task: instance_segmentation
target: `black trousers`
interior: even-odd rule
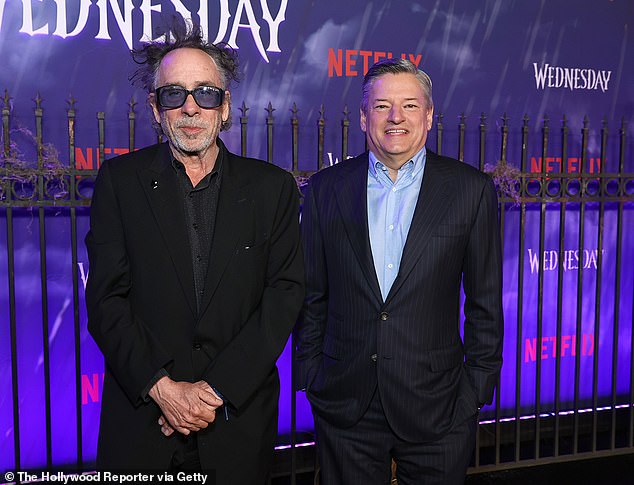
[[[245,429],[245,425],[235,417],[228,422],[222,417],[217,416],[215,421],[208,427],[214,434],[214,439],[207,442],[206,448],[202,448],[196,432],[186,436],[175,433],[168,439],[175,439],[178,443],[172,456],[169,471],[174,472],[203,472],[208,474],[206,485],[264,485],[267,480],[274,452],[273,445],[274,437],[277,431],[277,420],[267,420],[266,432],[262,435],[258,433],[253,433],[251,428]],[[201,464],[201,456],[206,459]]]
[[[170,471],[179,472],[177,471],[198,472],[202,471],[195,434],[190,434],[186,436],[177,434],[177,435],[173,437],[179,441],[179,445],[172,457],[170,465]]]
[[[320,467],[320,485],[388,485],[391,479],[391,463],[393,458],[397,465],[396,474],[399,485],[458,485],[463,484],[474,447],[477,422],[477,415],[455,425],[444,437],[437,441],[416,443],[406,442],[394,434],[387,421],[381,403],[380,396],[377,390],[366,412],[360,421],[352,427],[344,429],[333,426],[315,413],[318,455]]]

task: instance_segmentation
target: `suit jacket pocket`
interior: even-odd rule
[[[324,337],[322,348],[322,354],[327,357],[331,359],[338,360],[343,360],[345,352],[344,346],[341,343],[337,338],[327,334]]]
[[[268,245],[268,238],[260,241],[256,242],[247,241],[239,243],[236,247],[236,254],[245,256],[252,255],[258,255],[264,252]]]
[[[323,339],[320,360],[314,376],[309,384],[308,389],[311,393],[320,393],[330,386],[334,380],[338,380],[343,374],[349,362],[344,359],[346,350],[341,340],[331,334],[325,334]]]
[[[463,364],[464,360],[464,354],[462,345],[459,343],[450,347],[429,351],[430,365],[432,371],[436,372],[440,372],[448,370]]]

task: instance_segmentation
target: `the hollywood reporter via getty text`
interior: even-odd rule
[[[205,485],[216,485],[215,474],[211,472],[137,472],[125,471],[121,472],[105,471],[100,471],[88,473],[75,473],[60,471],[47,471],[7,471],[2,476],[2,483],[9,485],[16,483],[30,483],[64,485],[76,483],[96,483],[103,484],[107,483],[132,485],[143,484],[157,484],[161,483],[182,484],[187,483]]]

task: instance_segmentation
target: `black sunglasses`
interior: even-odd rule
[[[224,100],[225,91],[215,86],[201,86],[197,87],[192,90],[188,90],[181,86],[175,85],[169,85],[160,87],[156,89],[156,97],[158,105],[165,109],[173,109],[182,107],[190,93],[200,108],[211,109],[221,106]]]

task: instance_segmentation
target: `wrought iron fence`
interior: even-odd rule
[[[503,411],[500,398],[509,383],[501,381],[487,419],[482,419],[478,430],[476,449],[470,473],[609,454],[630,453],[634,450],[634,312],[631,307],[634,294],[623,294],[634,278],[633,267],[622,262],[633,254],[624,254],[625,235],[632,232],[631,219],[625,215],[634,208],[634,174],[626,172],[628,140],[625,121],[619,122],[614,143],[610,144],[607,119],[602,121],[599,136],[601,166],[588,163],[589,120],[584,118],[581,130],[573,136],[565,116],[555,132],[547,118],[539,121],[537,137],[540,145],[540,162],[529,168],[529,138],[536,130],[526,115],[519,126],[512,126],[506,115],[496,121],[496,129],[491,130],[483,113],[475,130],[468,130],[466,116],[460,115],[456,126],[447,129],[443,114],[438,114],[430,142],[441,155],[449,147],[456,150],[454,156],[464,162],[467,150],[476,154],[475,166],[492,174],[500,192],[499,208],[502,244],[516,244],[517,270],[514,281],[504,283],[517,289],[517,303],[514,314],[506,317],[515,327],[516,341],[505,343],[515,347],[515,360],[504,363],[515,368],[514,401],[511,412]],[[5,90],[2,114],[3,151],[0,160],[0,214],[6,229],[8,320],[0,323],[10,329],[11,388],[0,391],[13,396],[13,443],[15,470],[21,467],[20,429],[27,416],[20,415],[16,302],[16,280],[14,212],[28,208],[37,219],[41,284],[42,352],[44,371],[46,466],[52,467],[51,372],[49,358],[49,311],[47,267],[47,218],[62,207],[69,214],[70,234],[75,375],[76,465],[80,470],[88,466],[82,456],[83,442],[80,320],[80,283],[78,275],[78,211],[88,211],[96,168],[89,170],[77,168],[75,138],[76,117],[73,98],[68,99],[67,124],[68,156],[65,161],[44,139],[42,98],[35,98],[34,118],[35,132],[22,131],[32,138],[36,156],[25,161],[12,140],[10,97]],[[544,301],[556,298],[556,345],[561,342],[564,310],[564,264],[558,264],[556,292],[547,293],[542,270],[547,212],[558,212],[558,254],[565,253],[564,243],[571,218],[578,225],[576,247],[582,253],[586,245],[586,211],[597,211],[596,239],[597,255],[594,288],[585,283],[583,265],[577,271],[575,307],[576,336],[581,336],[583,324],[593,324],[592,394],[589,407],[580,394],[582,338],[574,341],[574,375],[562,375],[562,355],[556,350],[552,405],[542,405],[543,354],[537,352],[532,411],[527,413],[523,400],[522,334],[528,324],[536,327],[536,343],[544,338]],[[323,104],[314,128],[300,123],[296,103],[292,105],[289,123],[274,120],[272,103],[267,104],[265,117],[266,159],[272,163],[275,130],[285,130],[292,171],[300,183],[314,171],[324,168],[326,118]],[[539,259],[536,320],[526,322],[523,293],[525,285],[525,251],[528,211],[538,211]],[[293,484],[299,472],[312,472],[315,464],[313,447],[298,447],[295,392],[291,392],[291,431],[286,445],[277,454],[276,474],[289,476]],[[612,326],[609,403],[599,397],[600,333],[602,326]],[[608,244],[615,248],[614,274],[610,275],[614,291],[610,298],[615,311],[610,322],[601,317],[602,292],[605,282],[602,248]],[[346,105],[335,129],[339,131],[341,161],[347,159],[351,136],[362,137],[360,133],[350,134],[350,112]],[[249,108],[243,101],[239,119],[240,153],[248,156]],[[128,102],[128,150],[134,151],[137,132],[135,102]],[[97,113],[98,166],[106,157],[104,112]],[[314,129],[317,141],[315,154],[301,153],[300,129]],[[571,151],[569,139],[578,140],[574,148],[580,153],[573,172],[563,169]],[[562,403],[561,381],[573,379],[574,395],[572,402]],[[547,163],[556,132],[559,170],[550,170]],[[619,368],[619,351],[628,337],[625,347],[629,347],[629,368]],[[619,392],[618,372],[629,373],[628,393]],[[616,214],[615,231],[605,231],[606,211]],[[299,171],[299,156],[315,161],[313,170]],[[589,294],[594,297],[594,312],[584,313],[582,304]],[[508,225],[517,224],[517,243],[507,240]],[[605,172],[607,157],[618,162],[617,171]],[[493,147],[499,154],[496,165],[485,162]],[[509,162],[510,147],[517,145],[516,156]]]

